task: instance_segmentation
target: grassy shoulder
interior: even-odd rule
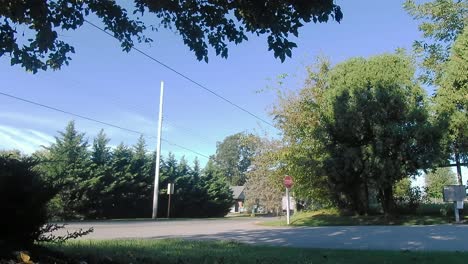
[[[85,263],[92,264],[105,263],[109,264],[116,263],[163,263],[167,264],[178,263],[256,263],[352,263],[396,263],[400,264],[411,263],[466,263],[468,252],[463,253],[457,252],[424,252],[402,251],[371,251],[312,249],[304,249],[281,247],[257,246],[251,246],[234,242],[191,241],[170,239],[166,240],[85,240],[68,242],[63,244],[44,244],[43,250],[50,252],[48,256],[39,257],[34,255],[39,253],[32,252],[31,256],[33,261],[38,261],[42,263]]]
[[[344,226],[367,225],[424,225],[447,224],[454,222],[454,218],[451,214],[445,216],[432,214],[428,215],[417,214],[413,215],[402,215],[390,218],[380,215],[356,216],[342,215],[335,209],[322,209],[322,210],[303,212],[299,212],[291,217],[291,226]],[[284,216],[282,219],[271,221],[261,222],[260,225],[271,226],[286,226],[286,220]]]
[[[50,221],[50,223],[57,224],[64,224],[85,223],[117,223],[140,222],[164,222],[187,221],[191,221],[195,220],[199,221],[222,220],[233,220],[246,218],[250,218],[252,216],[249,214],[228,214],[228,215],[221,217],[194,218],[159,218],[155,219],[149,218],[133,218],[111,219],[91,219],[77,220],[55,221]],[[260,217],[264,215],[256,215]]]

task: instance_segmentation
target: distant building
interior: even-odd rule
[[[239,213],[244,212],[245,208],[244,207],[245,193],[244,195],[245,186],[230,186],[230,190],[231,189],[233,193],[233,197],[234,203],[230,211],[232,213]]]

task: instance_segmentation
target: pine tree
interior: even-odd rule
[[[200,163],[197,157],[195,157],[193,164],[192,172],[191,172],[193,177],[198,178],[200,177],[201,172]]]
[[[108,198],[109,195],[108,190],[108,186],[114,181],[112,172],[111,167],[111,157],[112,159],[110,148],[107,144],[109,143],[110,139],[106,135],[102,129],[94,139],[92,148],[91,153],[92,169],[92,175],[97,181],[93,189],[88,190],[90,199],[93,204],[91,207],[95,209],[95,214],[91,217],[96,218],[105,218],[105,202]]]
[[[120,143],[113,152],[111,161],[112,181],[108,183],[105,191],[107,194],[104,201],[105,215],[109,218],[121,218],[130,217],[132,208],[132,196],[129,190],[134,183],[134,178],[131,171],[133,154],[131,149],[126,146],[122,143]]]
[[[89,153],[87,149],[88,143],[84,133],[80,133],[76,130],[74,121],[70,121],[63,132],[59,132],[59,136],[55,138],[56,141],[47,150],[47,156],[48,160],[40,167],[46,174],[46,178],[54,184],[54,187],[60,190],[57,196],[53,199],[55,214],[58,217],[64,219],[83,218],[87,216],[90,211],[94,211],[96,208],[89,208],[90,197],[88,197],[88,189],[93,187],[96,179],[91,176],[90,166],[91,162]]]

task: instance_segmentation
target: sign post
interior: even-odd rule
[[[286,188],[287,204],[286,202],[287,218],[287,225],[291,224],[290,223],[290,195],[289,191],[293,184],[293,180],[291,176],[287,175],[286,175],[284,179],[284,185]]]
[[[466,193],[465,186],[461,185],[447,185],[449,186],[444,186],[443,191],[443,198],[445,202],[453,202],[454,206],[454,207],[455,220],[458,224],[460,221],[459,209],[463,209],[463,201],[464,201],[466,197]]]
[[[174,183],[168,183],[167,191],[168,197],[168,205],[167,214],[167,218],[170,218],[171,201],[171,195],[174,194]]]

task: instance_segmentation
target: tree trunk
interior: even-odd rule
[[[365,198],[364,196],[365,207],[364,210],[365,208],[365,213],[366,215],[369,214],[369,192],[367,180],[364,183],[364,194]]]
[[[388,187],[381,188],[379,191],[381,202],[382,208],[384,212],[385,216],[391,216],[394,212],[394,208],[393,191],[393,187],[391,186],[386,186]]]
[[[457,171],[457,175],[458,183],[459,185],[463,185],[462,174],[461,169],[460,154],[459,156],[458,146],[456,146],[455,149],[454,153],[455,155],[455,159]]]
[[[362,185],[360,184],[358,184],[352,188],[350,197],[352,204],[352,208],[355,214],[362,215],[366,214],[365,213],[365,203],[364,205],[365,199],[364,200],[363,197],[362,188],[361,190]]]
[[[460,158],[458,146],[459,145],[455,144],[454,152],[455,156],[455,160],[457,172],[458,185],[463,185],[462,175],[461,168]],[[458,209],[460,219],[463,219],[464,218],[463,209]]]

